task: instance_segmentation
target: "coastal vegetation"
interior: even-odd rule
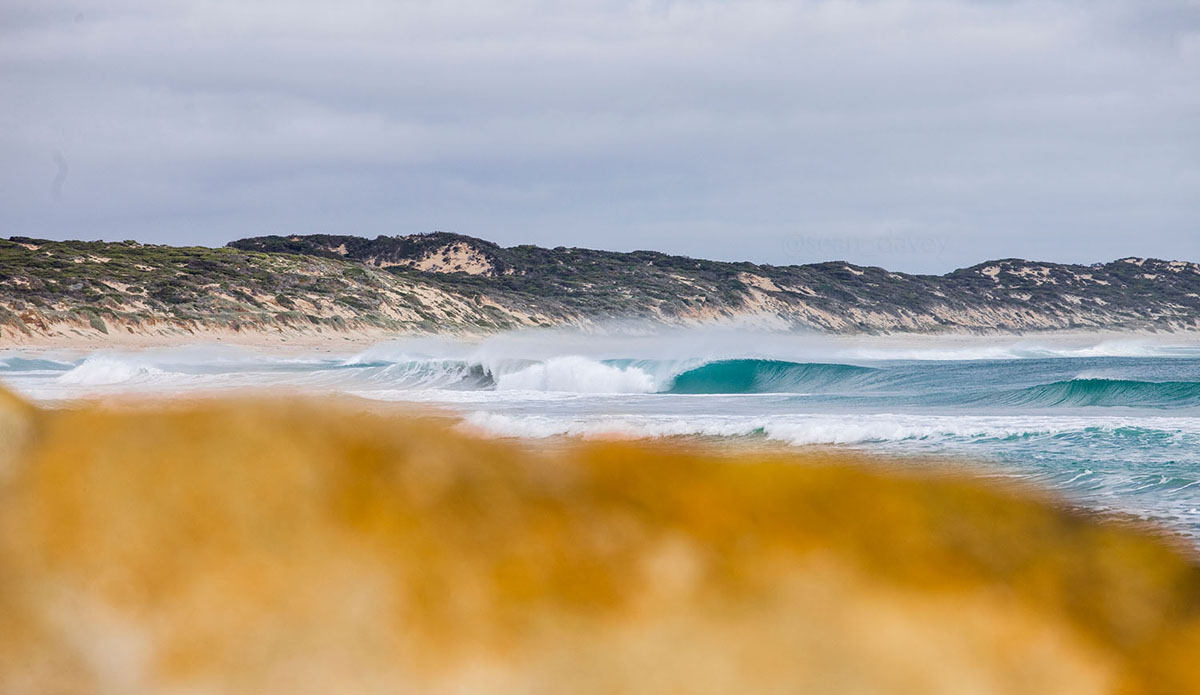
[[[808,328],[839,333],[1039,331],[1061,329],[1194,330],[1200,320],[1200,267],[1193,263],[1132,258],[1087,267],[1009,259],[983,263],[939,276],[907,274],[842,262],[781,266],[703,260],[648,251],[624,253],[575,248],[507,247],[454,233],[368,238],[348,236],[266,236],[235,241],[223,248],[163,246],[126,242],[51,241],[22,237],[0,240],[0,337],[17,340],[50,334],[164,334],[219,330],[293,333],[367,331],[398,333],[486,332],[526,326],[589,325],[621,318],[682,325],[737,318],[780,328]]]

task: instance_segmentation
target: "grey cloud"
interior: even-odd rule
[[[121,1],[78,16],[77,6],[52,2],[4,9],[0,45],[0,89],[13,96],[0,113],[0,229],[10,234],[217,244],[249,234],[323,232],[373,235],[447,229],[509,243],[660,249],[693,255],[779,263],[821,260],[838,251],[850,260],[920,271],[941,271],[993,257],[1020,256],[1085,262],[1132,254],[1200,259],[1200,4],[1187,1],[1011,2],[907,1],[583,2],[400,2],[209,4]],[[72,172],[56,204],[48,197],[54,151],[61,151]]]

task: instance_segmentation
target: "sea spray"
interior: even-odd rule
[[[623,393],[649,393],[655,390],[654,378],[637,367],[620,367],[606,364],[578,356],[563,356],[533,364],[516,371],[499,375],[496,379],[496,385],[499,390],[554,391],[586,394]]]

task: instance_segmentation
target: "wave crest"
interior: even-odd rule
[[[104,355],[93,355],[56,378],[59,383],[76,386],[109,386],[123,384],[161,374],[161,370],[148,365]]]
[[[655,381],[652,375],[635,366],[616,366],[576,356],[564,356],[529,365],[515,371],[494,376],[497,390],[550,391],[599,394],[608,393],[650,393],[655,391]]]
[[[1136,407],[1177,407],[1200,406],[1200,383],[1180,381],[1161,382],[1100,378],[1078,378],[1025,388],[1012,393],[1008,399],[1012,405],[1022,405],[1048,407],[1123,406]]]

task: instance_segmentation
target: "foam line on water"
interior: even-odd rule
[[[623,415],[581,416],[529,415],[476,411],[464,416],[466,426],[491,435],[506,437],[541,438],[556,436],[653,438],[679,436],[745,437],[758,436],[795,445],[847,445],[921,440],[946,443],[1036,437],[1050,437],[1068,434],[1079,436],[1134,437],[1147,440],[1186,436],[1200,443],[1200,420],[1192,418],[1101,418],[1034,416],[954,416],[894,414],[735,416],[711,416]]]

